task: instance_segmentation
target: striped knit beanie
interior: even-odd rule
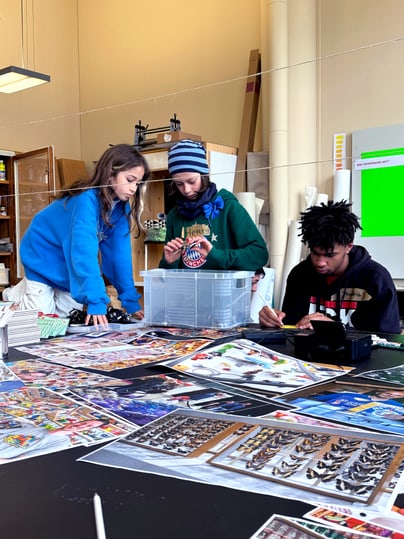
[[[206,155],[206,150],[202,143],[187,139],[184,139],[179,142],[170,148],[168,152],[168,168],[170,176],[183,172],[196,172],[205,175],[209,175],[209,168]]]

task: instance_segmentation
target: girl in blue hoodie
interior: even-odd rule
[[[86,305],[86,323],[107,324],[107,307],[110,302],[103,276],[117,289],[118,297],[126,311],[141,319],[143,315],[133,278],[131,240],[131,222],[138,234],[141,227],[140,219],[142,192],[150,173],[146,160],[132,145],[120,144],[108,148],[97,163],[92,177],[87,180],[79,180],[61,191],[53,202],[34,217],[22,239],[20,253],[25,272],[25,289],[20,308],[37,309],[47,314],[54,313],[65,317],[73,309],[80,309]]]

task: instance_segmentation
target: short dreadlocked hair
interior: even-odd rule
[[[301,213],[300,226],[302,241],[311,249],[317,247],[326,250],[333,249],[336,243],[345,246],[353,242],[356,230],[361,227],[357,216],[351,212],[351,205],[345,200],[337,202],[330,201],[326,204],[322,202],[320,206],[313,206]]]

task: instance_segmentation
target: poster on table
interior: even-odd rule
[[[111,377],[98,373],[88,372],[41,360],[34,359],[28,360],[20,360],[8,363],[9,368],[19,379],[23,385],[33,387],[46,387],[53,390],[59,390],[73,386],[89,385],[107,386],[130,385],[129,381],[119,379]]]
[[[187,355],[207,346],[211,341],[207,339],[164,339],[146,335],[143,331],[143,334],[130,337],[126,336],[124,341],[118,340],[123,334],[117,334],[117,338],[113,339],[111,335],[96,337],[89,335],[81,335],[65,339],[57,339],[38,345],[23,347],[18,347],[19,350],[30,353],[54,363],[60,364],[74,368],[86,368],[109,372],[117,370],[160,363]]]
[[[356,531],[366,535],[368,537],[398,539],[404,539],[404,517],[400,517],[396,515],[391,511],[387,513],[371,516],[365,518],[366,513],[355,515],[344,512],[335,508],[317,507],[304,514],[304,518],[311,520],[323,525],[331,525],[341,531]],[[388,525],[382,523],[388,523]]]
[[[177,373],[159,374],[141,377],[128,381],[129,385],[120,387],[96,386],[71,387],[71,391],[85,400],[91,405],[97,405],[109,411],[138,426],[144,425],[179,408],[235,414],[257,416],[268,411],[268,403],[249,393],[201,380],[197,380]]]
[[[310,388],[291,392],[286,395],[276,396],[271,400],[288,406],[302,414],[340,423],[345,423],[358,428],[375,430],[393,434],[404,435],[404,389],[367,384],[343,383],[338,380]]]
[[[0,393],[0,463],[4,463],[41,454],[83,445],[88,446],[102,442],[107,442],[129,433],[133,431],[133,425],[110,415],[105,411],[74,400],[45,388],[31,388],[23,387],[14,391]]]
[[[246,339],[239,339],[234,341],[217,345],[165,364],[169,367],[192,376],[229,384],[253,391],[276,393],[284,393],[295,389],[314,384],[346,374],[347,371],[340,367],[310,363],[269,349]]]
[[[266,523],[257,530],[249,539],[324,539],[328,538],[337,539],[365,539],[373,536],[365,536],[359,532],[347,530],[339,530],[329,525],[323,524],[318,524],[302,519],[275,514],[270,517]]]
[[[135,431],[129,435],[81,458],[86,462],[172,477],[285,498],[305,501],[314,505],[343,501],[357,507],[371,507],[376,511],[382,511],[394,501],[401,476],[396,478],[397,470],[404,458],[404,441],[402,437],[390,436],[377,433],[332,429],[309,425],[284,423],[260,418],[240,417],[187,410],[177,410]]]
[[[11,391],[18,388],[23,386],[23,383],[11,369],[7,366],[5,364],[1,359],[0,362],[0,392],[7,391]]]
[[[355,375],[355,377],[365,378],[370,379],[376,382],[386,383],[393,384],[404,387],[404,365],[398,365],[398,366],[377,370],[361,372],[360,374]]]

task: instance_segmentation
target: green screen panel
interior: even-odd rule
[[[404,236],[404,213],[403,209],[404,197],[404,165],[390,167],[374,168],[361,171],[361,215],[362,237],[400,236]],[[396,149],[365,152],[361,154],[362,159],[397,155],[404,155],[404,148],[396,148]]]

